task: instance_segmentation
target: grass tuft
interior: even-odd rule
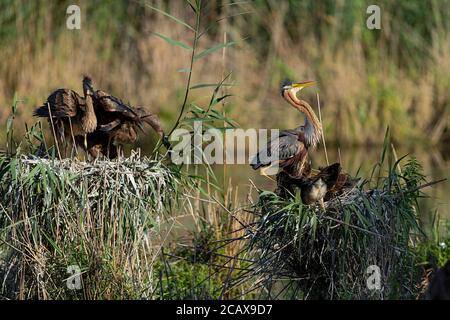
[[[0,157],[0,205],[1,251],[4,257],[0,273],[2,286],[0,292],[3,297],[17,299],[62,299],[72,298],[95,299],[136,298],[150,297],[152,290],[154,255],[158,254],[157,234],[162,216],[174,203],[181,182],[179,175],[158,160],[141,157],[136,152],[129,157],[116,161],[99,161],[88,163],[70,159],[61,160],[32,158],[21,156],[12,158],[4,156]],[[68,266],[78,266],[82,273],[82,290],[70,290],[66,285]]]
[[[326,203],[324,209],[317,205],[303,205],[300,199],[288,200],[282,199],[272,192],[262,191],[254,210],[255,215],[259,216],[258,223],[247,228],[247,235],[250,239],[249,248],[255,257],[255,262],[243,278],[252,278],[255,283],[263,283],[269,298],[334,299],[410,299],[416,297],[419,289],[420,277],[414,246],[424,237],[419,225],[417,214],[417,198],[423,195],[420,190],[423,179],[420,166],[415,159],[411,159],[403,166],[401,175],[395,165],[390,168],[387,175],[372,178],[377,187],[371,187],[371,181],[367,181]],[[380,290],[374,290],[366,283],[373,272],[369,267],[374,265],[380,268]]]

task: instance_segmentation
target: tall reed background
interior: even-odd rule
[[[369,30],[366,26],[366,9],[370,2],[365,0],[343,1],[208,1],[203,11],[202,29],[208,29],[197,45],[202,49],[224,41],[234,42],[224,59],[219,53],[197,62],[193,83],[218,83],[222,71],[232,72],[230,80],[235,86],[227,89],[235,96],[226,103],[229,114],[243,127],[290,127],[297,124],[292,111],[285,108],[280,113],[278,82],[286,76],[300,80],[317,79],[323,105],[325,134],[328,140],[356,144],[381,143],[387,123],[397,123],[392,129],[394,139],[403,143],[414,143],[419,140],[435,143],[448,138],[450,87],[450,13],[448,0],[410,1],[378,1],[382,16],[382,30]],[[189,51],[176,49],[154,34],[159,33],[185,43],[190,43],[192,31],[150,8],[160,8],[194,26],[196,17],[184,1],[77,1],[82,9],[82,29],[73,31],[65,28],[66,10],[71,1],[26,1],[4,0],[0,5],[0,59],[6,62],[0,65],[0,105],[9,106],[16,91],[21,101],[19,118],[30,122],[31,108],[42,103],[50,91],[60,86],[79,88],[80,76],[87,73],[103,88],[129,100],[134,104],[147,105],[160,112],[166,126],[173,125],[182,97]],[[200,100],[205,97],[204,89],[199,89],[193,94]],[[1,108],[1,120],[6,120],[8,108]]]

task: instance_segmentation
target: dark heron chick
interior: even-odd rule
[[[341,169],[340,163],[335,163],[331,165],[320,170],[320,171],[317,175],[306,178],[302,178],[298,181],[298,185],[301,191],[301,198],[303,203],[309,205],[314,203],[319,202],[324,209],[324,200],[328,192],[335,186],[339,176]]]

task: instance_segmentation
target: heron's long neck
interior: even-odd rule
[[[283,95],[286,100],[295,108],[301,112],[305,114],[305,122],[304,126],[305,138],[306,141],[309,146],[314,147],[319,143],[322,133],[322,127],[319,120],[315,114],[312,108],[306,101],[298,99],[295,93],[296,92],[288,91],[283,94]]]
[[[148,114],[141,118],[142,119],[152,127],[158,134],[162,139],[164,136],[164,132],[161,126],[161,124],[158,117],[156,115],[152,114]]]
[[[84,131],[88,133],[94,132],[97,126],[97,120],[94,109],[92,97],[89,95],[85,95],[85,104],[86,108],[85,113],[82,119],[82,126]]]

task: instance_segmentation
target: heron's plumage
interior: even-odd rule
[[[95,158],[102,156],[113,158],[117,156],[116,146],[136,142],[138,129],[142,131],[145,123],[150,124],[161,137],[166,147],[170,147],[157,116],[149,112],[144,107],[133,107],[125,103],[120,99],[101,90],[94,91],[91,78],[85,75],[82,82],[84,97],[72,90],[66,89],[58,89],[49,96],[45,104],[34,110],[34,116],[48,118],[54,127],[59,142],[66,142],[68,137],[72,137],[69,141],[73,141],[75,145],[82,147]]]
[[[306,172],[308,159],[308,149],[316,147],[320,140],[322,133],[322,129],[321,124],[310,105],[306,102],[297,98],[296,94],[303,86],[312,85],[311,81],[298,84],[294,84],[289,80],[284,80],[281,84],[281,94],[288,103],[296,109],[305,115],[305,124],[294,129],[284,130],[280,131],[279,136],[272,140],[254,156],[250,164],[254,170],[271,165],[272,163],[279,162],[279,166],[285,171],[296,176],[300,176]]]
[[[96,90],[94,96],[94,105],[98,120],[97,140],[103,140],[100,145],[94,144],[95,151],[106,156],[106,150],[111,144],[119,147],[124,144],[131,144],[137,141],[138,135],[138,131],[143,131],[145,123],[151,125],[161,138],[164,144],[169,148],[168,142],[165,138],[164,132],[161,126],[158,116],[151,113],[143,107],[134,107],[125,103],[120,99],[112,95],[101,90]]]

